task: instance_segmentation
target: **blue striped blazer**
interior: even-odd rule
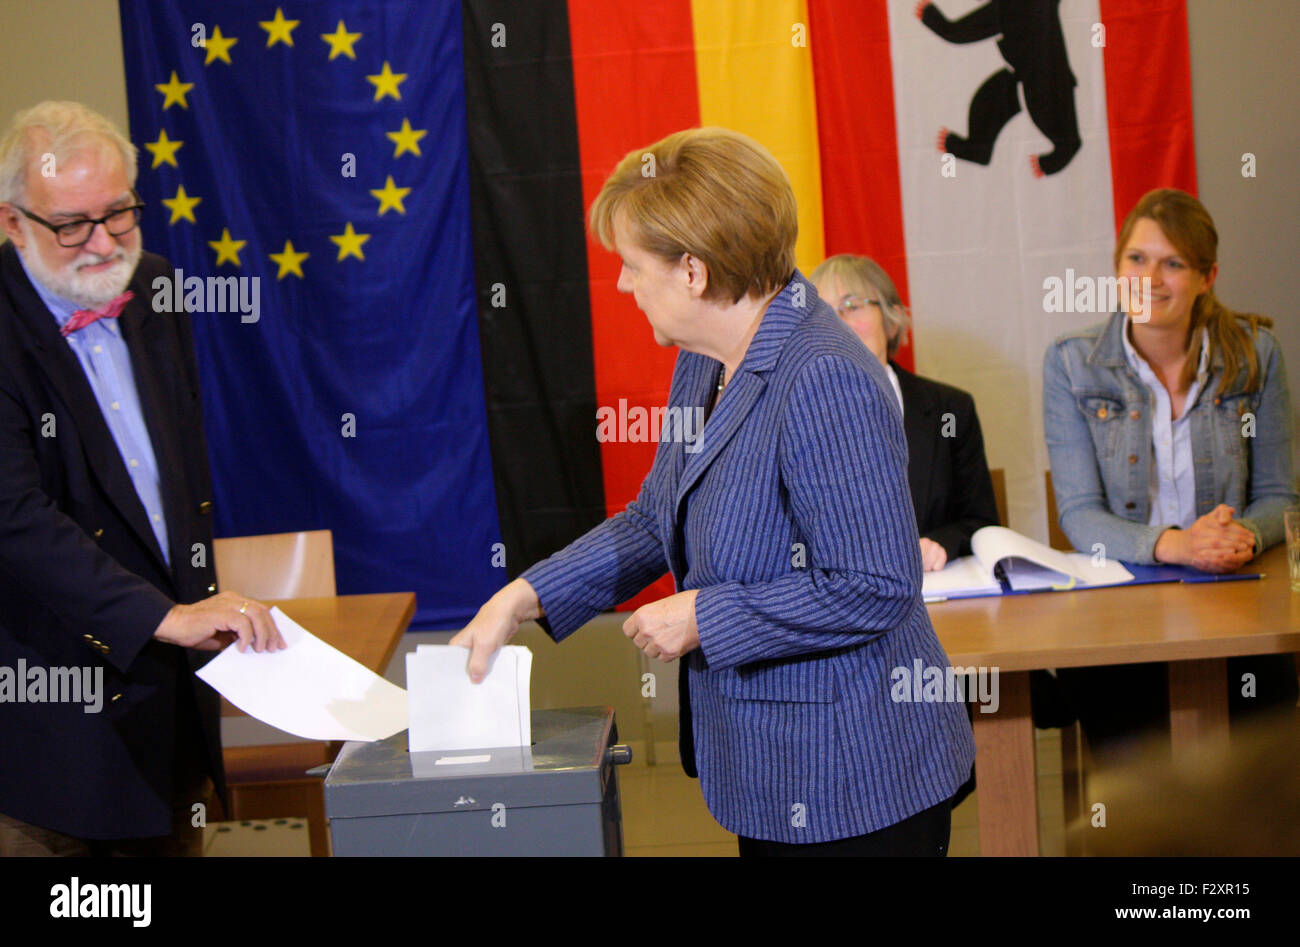
[[[906,447],[899,410],[882,367],[798,272],[769,306],[736,374],[695,443],[662,433],[653,465],[634,503],[523,575],[539,594],[548,633],[558,642],[602,611],[636,594],[668,569],[681,590],[700,589],[695,605],[701,647],[686,656],[696,765],[707,806],[724,829],[753,838],[790,843],[818,843],[880,830],[950,797],[970,774],[975,748],[965,708],[955,703],[895,702],[890,698],[893,669],[948,666],[922,601],[918,534],[908,488]],[[714,393],[719,362],[684,351],[676,361],[668,409],[705,407]]]

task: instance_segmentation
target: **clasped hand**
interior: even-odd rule
[[[1184,530],[1167,530],[1158,540],[1155,552],[1157,560],[1188,565],[1205,572],[1216,573],[1232,572],[1249,562],[1255,553],[1253,533],[1233,519],[1235,509],[1221,503]]]
[[[665,663],[672,661],[697,648],[700,644],[694,604],[699,590],[687,590],[645,605],[635,611],[623,625],[624,632],[649,658],[656,658]]]

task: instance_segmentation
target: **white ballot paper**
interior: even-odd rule
[[[384,739],[408,726],[407,693],[307,631],[276,607],[269,612],[288,647],[282,651],[257,653],[249,649],[242,653],[230,646],[196,673],[237,708],[263,722],[294,735],[312,740],[369,741]]]
[[[483,682],[474,685],[468,675],[469,648],[447,645],[421,645],[407,656],[407,690],[409,701],[409,750],[413,753],[427,751],[453,751],[502,747],[529,747],[531,743],[530,697],[531,651],[525,646],[504,646],[493,658]]]

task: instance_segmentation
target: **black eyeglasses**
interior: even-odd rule
[[[145,204],[133,190],[131,194],[137,203],[114,211],[104,217],[76,220],[61,224],[54,224],[15,204],[13,206],[29,219],[44,226],[53,232],[60,246],[67,248],[75,248],[86,244],[91,238],[97,225],[103,224],[110,235],[121,236],[133,230],[138,226],[142,210]]]

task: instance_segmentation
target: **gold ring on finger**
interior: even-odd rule
[[[246,601],[240,606],[239,612],[241,615],[245,613],[249,603]]]

